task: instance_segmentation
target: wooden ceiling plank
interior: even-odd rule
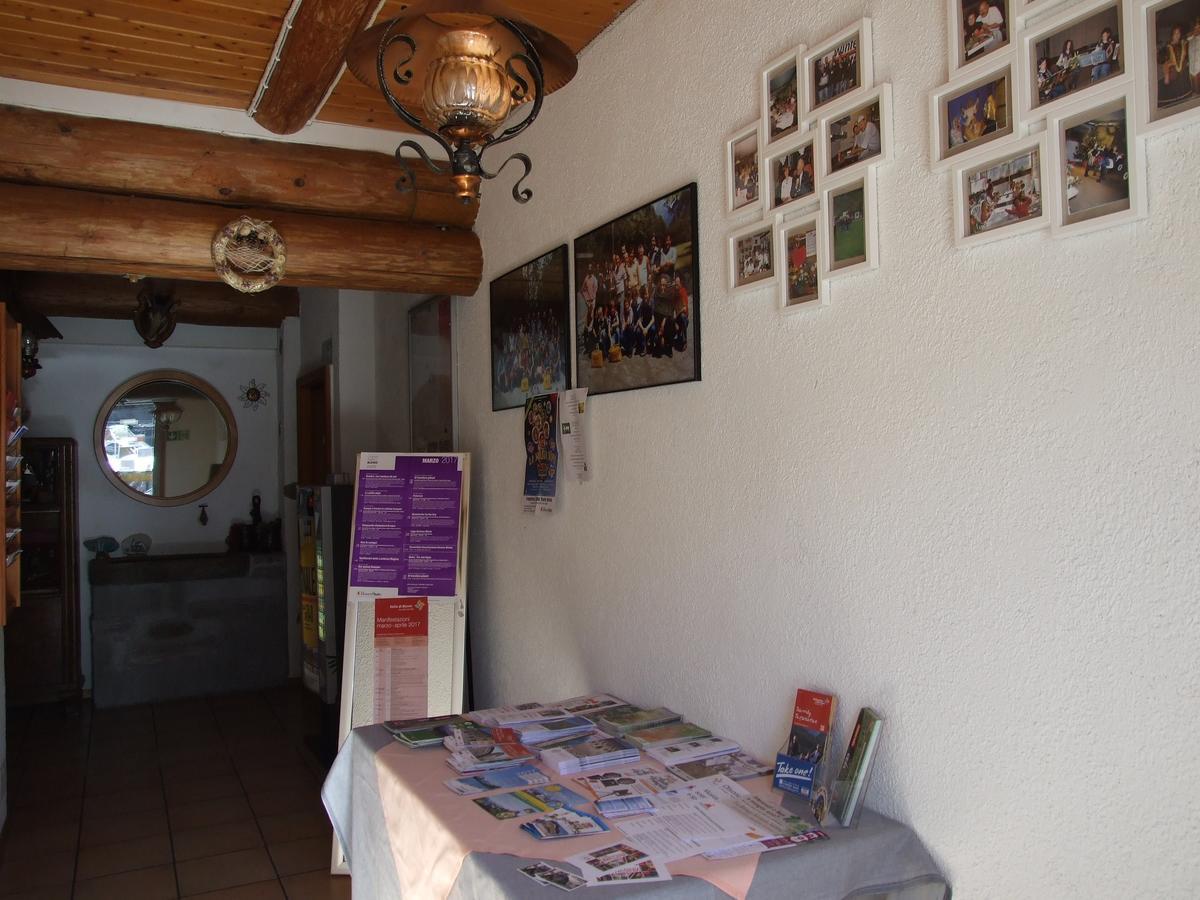
[[[119,276],[70,273],[33,272],[15,272],[6,280],[24,308],[49,316],[76,317],[129,320],[137,306],[137,296],[143,285]],[[277,287],[252,295],[241,293],[223,283],[172,280],[155,286],[170,293],[176,303],[177,321],[184,324],[248,327],[278,327],[286,317],[299,316],[299,293],[295,287]]]
[[[99,90],[151,98],[175,100],[243,110],[249,98],[245,92],[231,92],[179,85],[164,87],[143,79],[75,67],[59,66],[43,62],[32,68],[24,60],[10,60],[0,52],[0,76],[92,90]]]
[[[151,24],[217,34],[235,35],[239,30],[249,34],[279,32],[288,4],[284,3],[278,12],[257,10],[254,3],[234,7],[216,8],[197,4],[190,0],[181,0],[141,2],[137,0],[1,0],[5,4],[22,3],[60,12],[80,12],[90,16],[108,16],[135,24]]]
[[[402,193],[394,186],[403,173],[391,154],[229,136],[169,127],[0,106],[0,181],[245,206],[268,207],[351,217],[471,227],[477,214],[478,204],[461,204],[450,177],[432,174],[422,166],[411,167],[416,190]]]
[[[280,59],[254,112],[255,121],[276,134],[292,134],[302,129],[318,110],[340,72],[351,40],[373,15],[377,0],[324,0],[320,3],[310,2],[300,6],[280,55]]]

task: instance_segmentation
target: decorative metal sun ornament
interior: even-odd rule
[[[379,24],[357,35],[347,54],[347,65],[361,81],[380,90],[390,107],[411,128],[433,140],[446,154],[447,162],[435,162],[418,142],[404,140],[396,150],[397,159],[408,175],[397,182],[399,191],[414,190],[414,179],[402,150],[413,150],[433,173],[451,174],[463,203],[477,202],[482,179],[493,179],[510,163],[517,160],[525,169],[513,188],[513,197],[522,204],[531,199],[532,191],[521,186],[533,167],[527,154],[513,153],[493,172],[483,166],[482,155],[494,145],[509,141],[526,130],[538,117],[545,95],[565,85],[577,71],[576,57],[562,41],[526,22],[506,6],[492,0],[430,0],[410,6],[406,15]],[[508,118],[524,105],[527,115],[505,128]]]
[[[264,384],[257,383],[252,377],[247,385],[241,385],[239,397],[243,404],[243,408],[254,410],[266,405],[270,396]]]

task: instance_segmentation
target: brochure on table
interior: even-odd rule
[[[462,713],[465,660],[467,529],[469,508],[470,454],[415,454],[371,452],[357,456],[342,687],[339,745],[355,727],[391,720]],[[346,871],[335,841],[334,871]]]

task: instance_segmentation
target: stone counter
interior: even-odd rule
[[[88,569],[92,598],[93,700],[98,709],[203,695],[260,689],[285,684],[287,676],[286,557],[282,554],[227,553],[158,555],[91,560]]]

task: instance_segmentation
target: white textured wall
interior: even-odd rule
[[[1192,897],[1200,890],[1197,759],[1200,424],[1196,368],[1200,322],[1196,126],[1155,138],[1148,146],[1150,221],[1056,243],[1044,232],[959,253],[950,245],[951,179],[928,173],[926,91],[946,81],[944,3],[643,0],[584,52],[577,81],[553,98],[521,147],[534,157],[533,203],[519,208],[507,194],[508,176],[488,186],[478,227],[487,253],[483,289],[458,304],[462,448],[475,453],[471,585],[477,703],[516,701],[603,687],[640,702],[665,702],[766,756],[781,743],[796,686],[827,688],[840,694],[842,732],[861,704],[888,717],[882,753],[867,802],[918,829],[963,897]],[[601,397],[591,406],[596,480],[568,487],[562,511],[539,519],[520,516],[521,414],[490,412],[487,280],[693,178],[699,183],[704,382]],[[759,66],[799,40],[814,44],[863,13],[874,16],[877,78],[895,83],[896,161],[880,171],[881,269],[834,285],[829,309],[781,319],[773,289],[727,297],[721,163],[724,137],[756,113]]]
[[[82,547],[82,541],[105,533],[121,540],[131,533],[145,532],[153,538],[156,550],[206,548],[222,552],[231,521],[249,522],[252,492],[261,491],[264,520],[280,514],[279,435],[280,407],[275,329],[225,328],[180,325],[165,346],[155,351],[144,346],[129,322],[57,317],[54,321],[65,339],[42,341],[39,356],[44,368],[24,385],[24,403],[31,410],[30,435],[37,437],[71,437],[77,441],[82,663],[86,687],[91,684],[90,593],[86,563],[94,555]],[[159,368],[180,369],[212,383],[231,407],[239,433],[236,460],[224,481],[210,494],[186,505],[160,508],[141,503],[120,493],[104,476],[94,451],[92,440],[94,421],[106,396],[121,383],[137,374]],[[252,376],[271,393],[266,407],[245,410],[237,395]],[[208,503],[209,524],[199,524],[199,503]]]

